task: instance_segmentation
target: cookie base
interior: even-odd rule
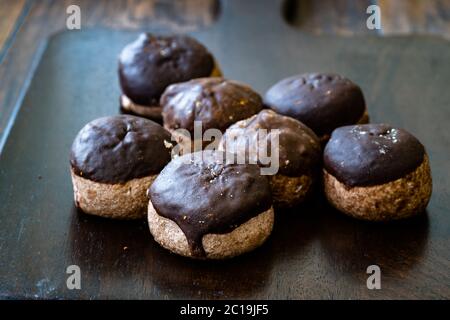
[[[263,212],[244,223],[229,233],[221,234],[210,234],[204,235],[202,241],[203,247],[206,253],[206,259],[225,259],[234,257],[253,250],[262,245],[271,233],[274,221],[274,212],[272,207],[268,210]],[[198,258],[192,255],[185,235],[178,225],[173,221],[159,215],[154,208],[150,200],[148,206],[148,217],[149,229],[155,240],[163,247],[174,253],[187,257],[194,258]]]
[[[120,98],[120,104],[122,112],[143,117],[144,117],[159,123],[162,123],[162,109],[159,105],[151,106],[146,106],[137,104],[131,101],[132,100],[125,95],[123,93]]]
[[[432,180],[428,157],[426,155],[424,160],[420,166],[414,171],[401,178],[394,181],[379,185],[363,187],[349,187],[339,181],[324,169],[324,185],[326,197],[331,204],[340,211],[346,214],[359,219],[374,221],[384,221],[401,219],[413,216],[424,211],[428,204],[432,191]]]
[[[73,184],[75,205],[83,211],[88,214],[104,217],[118,219],[139,219],[145,217],[147,209],[147,205],[148,199],[146,194],[147,190],[157,175],[154,175],[141,178],[133,179],[124,183],[110,184],[96,182],[79,176],[71,171],[72,182]]]

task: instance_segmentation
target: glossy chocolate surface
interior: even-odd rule
[[[165,36],[142,33],[136,40],[125,47],[122,51],[119,58],[119,75],[120,83],[123,93],[135,103],[140,105],[149,106],[158,105],[159,101],[161,95],[168,85],[189,80],[195,78],[210,76],[214,68],[214,61],[213,57],[204,46],[194,39],[188,36],[182,35]]]
[[[356,124],[362,117],[365,111],[365,101],[361,89],[355,84],[348,79],[336,74],[316,74],[312,73],[293,76],[282,80],[275,84],[266,92],[264,102],[268,106],[277,112],[294,118],[302,122],[312,129],[319,136],[331,133],[335,128],[347,125]]]
[[[270,146],[272,135],[276,134],[274,130],[278,129],[279,152],[279,168],[278,173],[289,176],[300,176],[304,174],[310,174],[321,166],[321,160],[322,149],[318,138],[312,130],[300,122],[290,117],[280,115],[271,110],[264,110],[246,121],[232,126],[226,132],[222,139],[222,144],[225,150],[235,153],[243,153],[253,155],[252,158],[257,159],[259,154],[270,155]],[[260,129],[265,129],[266,133],[261,132]],[[261,139],[265,139],[268,143],[264,143]]]
[[[155,209],[158,214],[175,222],[185,234],[193,256],[204,257],[205,253],[202,244],[202,239],[204,235],[230,232],[243,223],[267,210],[271,207],[271,195],[269,183],[267,177],[260,175],[260,168],[256,165],[247,165],[227,164],[222,160],[225,153],[218,151],[203,151],[176,158],[168,164],[149,188],[148,195]]]
[[[238,121],[250,117],[263,109],[262,99],[259,94],[248,86],[237,81],[227,80],[223,78],[203,78],[201,79],[196,79],[186,82],[172,85],[166,90],[161,98],[161,105],[163,108],[163,117],[164,125],[170,129],[175,129],[182,128],[187,129],[192,135],[194,128],[194,121],[202,121],[202,125],[204,130],[215,128],[223,132],[227,128],[232,124]]]
[[[70,157],[70,163],[75,174],[87,179],[104,183],[122,183],[134,179],[159,173],[171,158],[171,150],[167,142],[171,143],[171,135],[160,125],[150,120],[128,115],[119,115],[99,118],[86,124],[80,131],[73,142]]]
[[[348,126],[336,129],[333,133],[324,151],[324,165],[326,170],[341,182],[349,186],[368,186],[379,185],[399,179],[412,172],[423,162],[425,153],[424,147],[413,135],[402,129],[394,128],[385,124],[369,124],[365,125]]]

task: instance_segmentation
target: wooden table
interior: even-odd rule
[[[49,223],[47,211],[70,206],[68,179],[64,180],[63,200],[54,191],[54,181],[46,167],[46,174],[25,172],[21,174],[14,172],[29,168],[29,159],[13,159],[9,157],[0,158],[13,169],[8,173],[0,167],[0,177],[12,182],[16,178],[24,184],[41,184],[43,189],[34,194],[17,193],[19,187],[13,183],[7,186],[11,196],[4,190],[0,190],[0,199],[12,199],[2,214],[14,212],[26,217],[16,224],[15,220],[1,221],[3,236],[6,229],[10,230],[5,243],[15,243],[20,251],[43,257],[37,266],[16,265],[23,287],[9,289],[7,293],[0,292],[0,297],[30,298],[61,297],[47,277],[35,282],[25,280],[41,277],[40,266],[58,271],[60,283],[65,276],[59,267],[76,260],[89,277],[83,282],[94,294],[83,292],[79,295],[72,293],[62,296],[76,298],[115,297],[116,288],[135,293],[132,297],[250,298],[265,298],[293,297],[300,298],[334,298],[338,297],[373,298],[450,298],[448,255],[436,256],[435,252],[443,252],[448,246],[448,217],[440,224],[426,215],[400,224],[381,225],[360,223],[337,214],[321,214],[329,210],[323,201],[313,203],[309,209],[320,214],[312,215],[287,214],[279,218],[274,234],[265,247],[241,258],[221,263],[200,264],[171,255],[149,240],[147,226],[141,222],[120,223],[84,216],[72,208],[67,211],[62,221],[50,221],[54,233],[42,234],[40,227]],[[0,134],[9,128],[11,116],[17,109],[17,102],[23,95],[38,60],[33,58],[42,52],[42,44],[49,35],[65,28],[65,9],[72,1],[0,1],[1,22],[0,54]],[[221,14],[220,6],[213,0],[185,0],[170,4],[164,1],[77,1],[82,11],[82,26],[105,26],[115,29],[145,30],[149,26],[178,31],[192,31],[206,28],[214,24]],[[284,12],[292,26],[312,33],[346,35],[372,33],[364,28],[366,17],[364,0],[351,7],[348,2],[321,1],[320,7],[313,1],[285,4]],[[428,2],[396,1],[377,1],[382,9],[383,29],[376,32],[381,35],[401,32],[437,33],[448,38],[449,22],[444,20],[449,14],[449,1],[426,1]],[[438,189],[432,209],[442,215],[449,201],[447,180],[443,182],[449,167],[441,144],[433,146],[438,185],[447,187]],[[365,283],[367,276],[363,268],[374,261],[382,265],[388,286],[379,292],[366,290]],[[38,213],[40,219],[27,226],[25,201],[32,202],[39,197],[48,200]],[[66,261],[52,255],[59,244],[55,234],[65,234],[64,253]],[[423,283],[432,283],[435,287],[419,286],[413,290],[401,282],[413,275]],[[369,103],[385,104],[384,100],[374,101],[383,85],[374,81],[374,92],[368,92]],[[294,284],[282,276],[277,278],[271,276],[275,265],[279,276],[284,273],[298,274]],[[66,173],[65,162],[50,158],[56,170]],[[143,282],[133,282],[132,274],[151,274],[152,280],[144,278]],[[45,154],[38,145],[30,145],[31,148],[43,163]],[[434,139],[433,132],[423,129],[422,134],[428,145]],[[448,136],[442,126],[436,129],[437,138],[446,140]],[[22,140],[17,146],[9,140],[9,149],[20,154]],[[32,250],[44,241],[47,253]],[[0,268],[9,268],[7,259],[1,259]],[[37,262],[24,254],[19,261]],[[297,271],[293,256],[304,267]],[[59,261],[60,266],[49,265],[45,260]],[[59,43],[71,45],[66,38],[60,36]],[[39,103],[52,98],[53,93],[41,98]],[[407,117],[410,122],[416,123],[414,114]],[[394,69],[399,63],[392,60],[390,67]],[[240,67],[228,63],[227,70]],[[26,123],[21,121],[18,128],[26,128]],[[146,262],[134,266],[130,261]],[[375,112],[374,116],[381,119],[382,115]],[[336,10],[347,15],[335,15]],[[290,229],[296,225],[295,235]],[[8,279],[8,284],[14,283],[14,279]],[[100,269],[102,279],[97,277]],[[72,227],[66,229],[66,222]],[[289,248],[285,253],[281,248]],[[314,273],[319,268],[322,272]]]
[[[220,2],[216,0],[183,0],[170,2],[166,0],[138,0],[134,1],[118,0],[102,0],[98,1],[80,0],[75,1],[65,0],[61,1],[41,0],[0,0],[0,136],[5,129],[30,71],[33,67],[32,62],[40,44],[50,35],[66,27],[66,8],[71,4],[79,4],[82,15],[82,27],[103,26],[128,29],[143,30],[150,24],[177,31],[190,31],[204,28],[214,23],[220,15]],[[357,1],[343,0],[326,0],[322,1],[306,0],[287,0],[282,7],[286,20],[296,27],[319,34],[324,33],[346,35],[376,33],[383,35],[393,34],[428,33],[441,35],[450,39],[450,0],[430,0],[422,1],[400,0]],[[366,28],[366,7],[373,3],[377,4],[381,7],[382,23],[382,30],[372,31]]]

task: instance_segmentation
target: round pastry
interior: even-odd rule
[[[189,80],[195,78],[222,75],[211,53],[201,44],[196,40],[188,36],[182,35],[165,36],[142,33],[135,41],[127,45],[122,51],[119,58],[119,79],[123,94],[120,100],[122,112],[143,116],[161,123],[161,109],[159,101],[161,95],[168,85]]]
[[[146,214],[147,202],[146,191],[157,175],[171,159],[171,136],[162,126],[150,120],[129,115],[118,115],[94,120],[83,127],[76,137],[73,143],[70,156],[71,172],[74,194],[75,205],[86,213],[106,217],[124,219],[143,218]]]
[[[259,94],[246,85],[239,82],[216,77],[217,78],[206,78],[196,79],[186,82],[172,85],[168,87],[162,96],[160,103],[163,108],[163,117],[164,127],[172,133],[175,137],[180,137],[177,141],[185,144],[188,151],[193,150],[197,151],[211,142],[205,141],[207,139],[202,139],[203,132],[209,129],[217,129],[222,133],[232,124],[238,121],[249,117],[259,112],[263,107],[262,99]],[[194,125],[196,121],[201,121],[201,136],[196,137],[194,133]],[[181,128],[185,132],[184,137],[179,133]],[[201,140],[200,143],[195,144],[196,140]],[[191,146],[191,143],[196,145]]]
[[[360,219],[376,221],[391,220],[405,218],[424,211],[429,201],[432,190],[432,180],[428,157],[422,144],[413,136],[405,130],[394,128],[385,124],[364,125],[348,126],[336,129],[333,133],[324,151],[324,184],[326,196],[331,204],[339,210],[349,215]]]
[[[252,250],[261,245],[269,236],[273,228],[274,214],[271,204],[271,198],[269,182],[265,176],[260,175],[260,168],[256,165],[246,165],[232,164],[225,161],[225,152],[207,150],[181,156],[173,159],[162,171],[148,190],[149,203],[148,208],[148,219],[150,231],[157,242],[166,249],[183,256],[201,259],[221,259],[233,257]]]
[[[312,130],[300,122],[292,118],[280,115],[271,110],[265,110],[247,119],[238,122],[228,128],[220,142],[219,149],[238,154],[245,154],[247,160],[276,170],[268,171],[270,180],[274,204],[278,207],[292,207],[299,204],[305,199],[312,189],[313,183],[316,179],[321,165],[321,157],[322,151],[319,139]],[[273,150],[278,150],[278,154],[272,154],[270,149],[273,129],[278,129],[278,148]],[[271,157],[271,163],[262,163],[261,158],[263,154]],[[267,135],[261,133],[261,129],[267,130]],[[265,143],[260,139],[266,139]]]
[[[302,122],[312,129],[324,144],[328,140],[332,131],[339,127],[347,125],[368,123],[369,119],[363,94],[360,88],[348,79],[335,74],[319,74],[314,73],[293,76],[282,80],[275,84],[266,92],[264,100],[265,104],[280,114],[292,117]]]

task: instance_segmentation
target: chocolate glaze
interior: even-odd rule
[[[399,179],[412,172],[424,161],[425,150],[423,145],[413,136],[405,130],[394,128],[385,124],[370,124],[364,125],[348,126],[336,129],[333,133],[324,151],[324,165],[326,170],[338,180],[348,186],[368,186],[379,185]]]
[[[125,47],[122,51],[119,58],[119,77],[122,90],[125,95],[137,104],[147,106],[158,105],[160,97],[167,86],[173,83],[181,82],[196,78],[210,76],[214,68],[214,61],[213,57],[204,46],[194,39],[184,35],[176,35],[168,36],[154,35],[147,33],[142,33],[136,40]]]
[[[355,124],[361,119],[366,109],[364,97],[360,88],[349,80],[341,76],[334,74],[313,74],[298,75],[281,80],[270,88],[265,95],[265,104],[279,113],[285,115],[292,117],[302,122],[312,129],[319,136],[331,133],[335,128],[346,125]]]
[[[247,120],[245,124],[241,122],[230,127],[226,132],[222,139],[224,150],[228,144],[233,149],[228,152],[243,153],[248,153],[249,145],[260,146],[258,134],[258,129],[266,129],[268,134],[274,129],[279,129],[279,169],[278,173],[288,176],[300,176],[304,174],[311,174],[321,166],[321,158],[322,150],[319,139],[312,130],[302,123],[292,118],[280,115],[271,110],[264,110]],[[270,151],[270,136],[267,135],[267,145],[261,145]],[[271,152],[263,152],[268,156]],[[258,155],[255,150],[254,155]],[[248,140],[248,145],[245,141]]]
[[[218,234],[230,232],[253,217],[257,216],[271,207],[271,195],[269,183],[266,177],[260,175],[260,168],[256,165],[247,165],[227,164],[222,160],[225,153],[218,151],[202,151],[175,158],[166,166],[148,190],[148,195],[155,209],[158,214],[175,222],[185,234],[193,257],[204,257],[205,253],[202,243],[203,236],[207,234]]]
[[[164,141],[171,142],[171,134],[154,121],[128,115],[117,115],[93,120],[83,127],[73,142],[70,157],[70,163],[75,174],[82,177],[93,181],[105,183],[122,183],[134,179],[159,173],[162,169],[171,159],[171,149],[165,146]]]
[[[192,136],[194,128],[194,121],[202,121],[203,131],[212,128],[216,128],[223,132],[232,124],[238,121],[249,117],[263,109],[262,100],[259,94],[254,91],[247,85],[234,81],[228,80],[221,78],[202,78],[169,86],[162,96],[160,103],[163,108],[163,120],[166,127],[170,129],[174,129],[183,128],[188,130]]]

